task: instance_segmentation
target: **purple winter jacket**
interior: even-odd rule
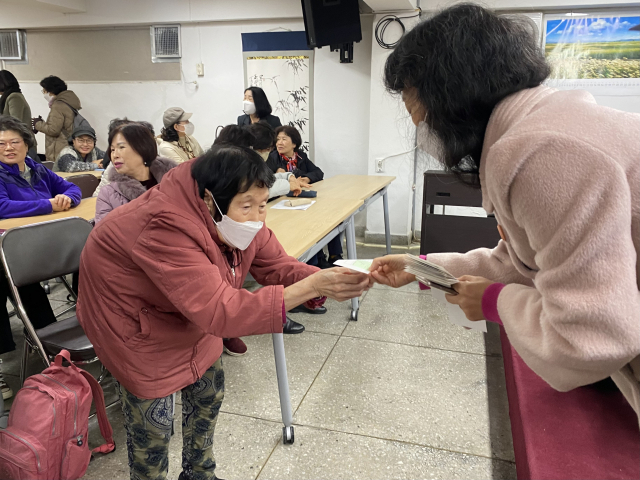
[[[35,216],[52,213],[52,206],[49,200],[60,194],[64,194],[70,198],[72,207],[77,206],[81,201],[82,196],[80,188],[62,178],[42,165],[27,157],[25,163],[31,170],[31,181],[27,182],[21,175],[17,165],[10,165],[0,162],[0,219]]]
[[[94,220],[96,224],[104,218],[109,212],[118,207],[126,204],[144,194],[147,190],[140,182],[133,178],[125,175],[119,174],[115,169],[112,170],[108,179],[110,183],[101,188],[96,201],[96,211]],[[163,176],[171,169],[178,165],[172,160],[162,157],[158,157],[149,165],[150,173],[159,185]]]

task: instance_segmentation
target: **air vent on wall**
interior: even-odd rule
[[[180,25],[158,25],[151,27],[151,36],[152,60],[154,63],[161,62],[178,62],[181,57],[180,30]]]
[[[19,61],[25,59],[25,51],[24,32],[17,30],[0,30],[0,60]]]

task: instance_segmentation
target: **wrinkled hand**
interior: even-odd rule
[[[486,289],[494,282],[482,277],[466,275],[458,278],[459,282],[452,287],[459,293],[455,295],[446,294],[445,297],[448,302],[454,304],[459,305],[464,312],[468,320],[472,321],[485,320],[482,310],[482,298]]]
[[[307,177],[301,177],[297,179],[299,184],[301,188],[311,188],[311,184],[309,182],[305,181],[302,180]]]
[[[302,192],[302,188],[299,181],[295,178],[294,174],[289,176],[290,190],[293,194],[293,195],[297,197]]]
[[[346,268],[331,268],[319,271],[309,277],[316,292],[318,297],[325,296],[341,302],[352,298],[361,296],[363,292],[369,289],[369,274],[355,272]]]
[[[402,254],[388,255],[383,257],[375,258],[370,268],[372,279],[381,284],[387,285],[394,288],[398,288],[413,282],[416,280],[414,275],[404,271],[406,264],[406,256]]]
[[[307,177],[300,177],[299,176],[298,181],[302,184],[310,185],[310,179]]]
[[[96,164],[99,168],[103,168],[103,159],[98,159],[100,160],[96,160],[92,162],[92,163]]]
[[[71,200],[67,195],[60,194],[50,200],[52,206],[53,212],[65,211],[71,208]]]
[[[285,170],[282,168],[278,168],[276,172],[277,173],[285,173]]]

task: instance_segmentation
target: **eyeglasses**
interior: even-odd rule
[[[18,148],[24,144],[24,142],[20,140],[14,140],[8,143],[4,142],[0,142],[0,151],[4,151],[8,146],[10,146],[14,149]]]
[[[93,139],[89,138],[90,139],[75,138],[74,140],[81,144],[89,145],[94,144],[95,141]]]

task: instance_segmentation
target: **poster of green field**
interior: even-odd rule
[[[571,17],[557,19],[546,20],[545,54],[552,67],[551,79],[559,80],[572,79],[627,79],[640,78],[640,16],[602,17]]]

